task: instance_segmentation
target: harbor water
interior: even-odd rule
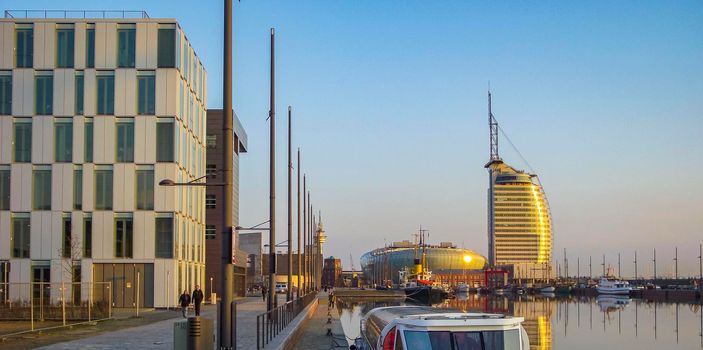
[[[524,317],[524,326],[529,336],[532,350],[569,349],[579,350],[608,349],[703,349],[703,312],[699,303],[654,302],[626,297],[608,296],[586,297],[544,295],[509,295],[503,296],[470,294],[447,300],[432,306],[457,309],[467,312],[477,312],[498,313]],[[360,321],[364,314],[375,307],[399,305],[406,305],[405,301],[339,298],[336,304],[347,340],[360,337]]]

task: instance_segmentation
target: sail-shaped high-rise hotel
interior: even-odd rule
[[[488,251],[489,265],[493,267],[506,267],[512,270],[514,278],[543,279],[553,274],[551,266],[553,237],[550,212],[547,200],[537,175],[518,170],[504,162],[498,155],[498,125],[491,111],[491,96],[489,91],[489,122],[491,139],[490,160],[485,166],[489,173],[488,208]]]

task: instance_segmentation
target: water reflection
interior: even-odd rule
[[[532,350],[555,349],[641,349],[661,348],[674,349],[688,349],[703,348],[703,312],[700,304],[654,302],[615,296],[603,296],[596,298],[569,296],[539,295],[529,295],[483,296],[470,294],[447,300],[432,306],[458,309],[467,312],[480,312],[501,313],[524,317],[524,325],[529,337]],[[359,327],[361,317],[367,312],[376,307],[406,304],[398,301],[340,300],[337,305],[343,328],[348,337],[353,339],[360,336]]]

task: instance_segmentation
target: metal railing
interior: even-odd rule
[[[111,282],[100,282],[92,283],[88,282],[62,283],[32,282],[30,283],[0,283],[0,336],[6,336],[46,329],[61,327],[110,318],[112,317]]]
[[[150,19],[146,11],[116,10],[4,10],[4,18],[52,18],[75,19],[100,18],[107,19],[124,18],[122,19],[133,18]]]
[[[302,297],[288,302],[273,309],[257,316],[257,350],[263,348],[286,327],[289,323],[317,297],[317,293],[311,292]]]

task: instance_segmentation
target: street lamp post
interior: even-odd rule
[[[276,296],[274,287],[275,283],[275,274],[276,269],[275,262],[275,239],[276,229],[275,220],[276,220],[275,201],[275,107],[275,30],[271,27],[270,38],[270,107],[269,111],[270,127],[270,190],[269,213],[269,226],[270,224],[269,237],[270,246],[269,253],[269,273],[270,277],[269,284],[269,294],[267,302],[267,311],[271,311],[275,306],[275,300]]]
[[[288,178],[288,194],[287,198],[288,202],[288,214],[287,218],[288,230],[288,263],[287,290],[286,301],[291,301],[292,297],[292,270],[293,266],[292,249],[292,165],[291,142],[292,131],[291,118],[291,106],[288,106]]]
[[[233,191],[233,158],[234,152],[232,94],[232,0],[225,0],[224,5],[223,82],[223,123],[222,130],[224,134],[224,147],[223,158],[225,183],[223,187],[223,222],[221,242],[221,300],[218,324],[219,334],[219,349],[236,349],[236,321],[232,316],[234,286],[233,281],[234,268],[233,263],[234,246],[233,237],[232,199]]]
[[[298,264],[297,273],[297,290],[296,297],[300,299],[301,285],[301,227],[300,196],[300,148],[298,148],[297,157],[297,215],[296,228],[297,226],[297,266]]]
[[[307,198],[305,194],[307,193],[306,178],[306,173],[303,176],[303,231],[304,229],[303,236],[304,241],[303,248],[303,266],[304,272],[303,287],[304,293],[308,292],[309,285],[308,260],[309,256],[308,251],[307,228]]]
[[[223,233],[221,242],[222,244],[222,273],[221,277],[222,285],[220,285],[222,302],[218,306],[219,312],[218,329],[219,349],[229,349],[236,348],[236,340],[233,336],[236,329],[236,320],[232,318],[233,299],[233,295],[232,234],[231,226],[232,222],[231,216],[227,215],[223,215]],[[158,185],[167,187],[182,186],[224,187],[225,191],[229,187],[231,191],[231,177],[223,183],[216,183],[198,182],[206,178],[212,174],[207,174],[187,182],[176,182],[170,179],[162,179]],[[231,173],[231,158],[229,172],[227,168],[216,171],[216,172]],[[212,295],[213,279],[211,276],[211,300],[212,302]],[[231,205],[226,201],[223,206],[231,208]],[[225,193],[225,198],[229,198],[229,202],[231,203],[231,192],[228,197]],[[231,209],[226,212],[231,214]]]

